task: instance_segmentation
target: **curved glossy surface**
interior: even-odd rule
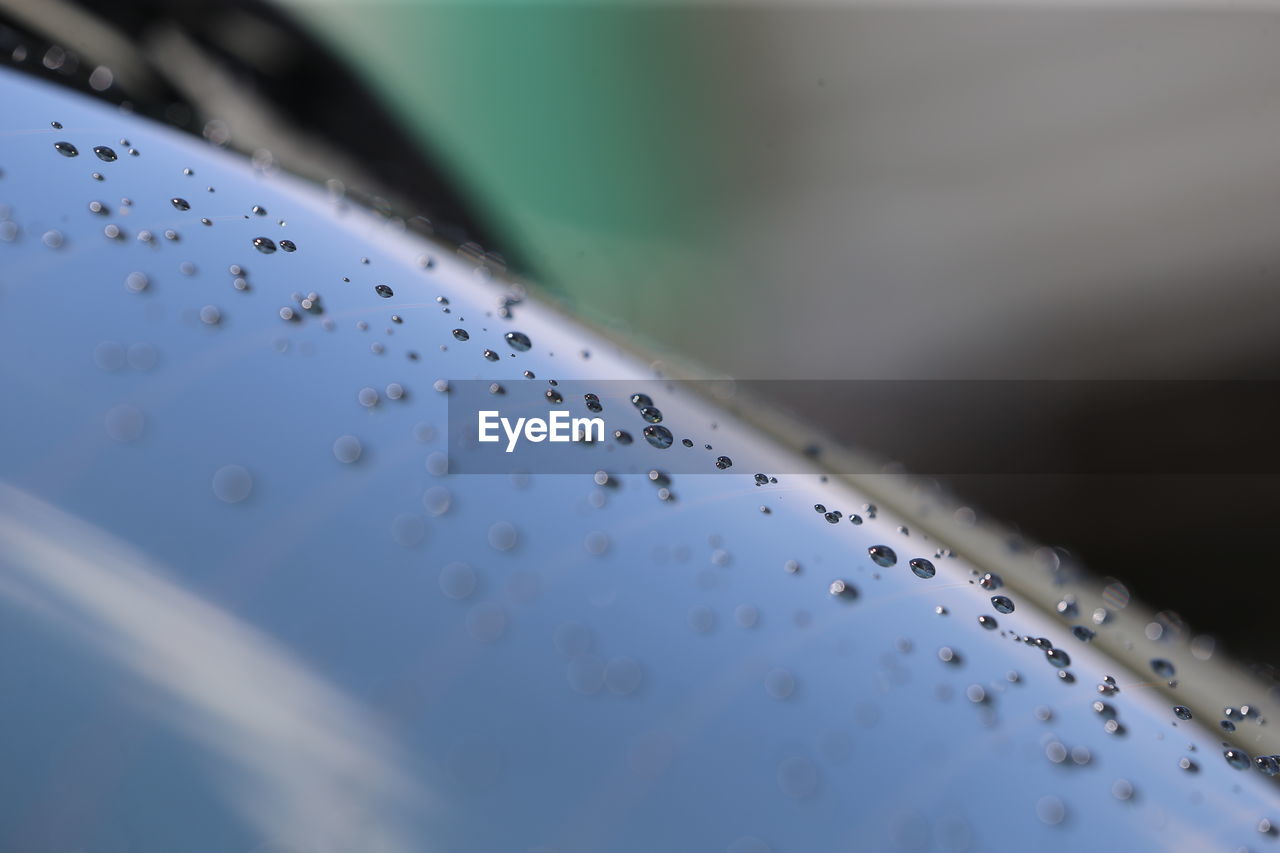
[[[659,479],[638,475],[463,476],[446,474],[444,380],[646,379],[645,367],[537,304],[516,303],[501,317],[504,293],[467,263],[293,182],[81,98],[1,74],[0,368],[0,672],[6,673],[4,798],[0,800],[0,845],[6,849],[715,851],[914,850],[1226,850],[1273,843],[1258,821],[1280,818],[1270,780],[1227,763],[1215,732],[1178,719],[1147,673],[1131,673],[1032,605],[996,608],[977,568],[815,471],[758,486],[746,469]],[[780,459],[782,452],[707,403],[675,396],[655,402],[714,452]],[[514,329],[534,343],[519,353],[502,341]],[[1112,674],[1120,692],[1100,696],[1095,686]],[[116,162],[95,158],[95,145],[116,147]],[[1019,639],[1047,637],[1053,653]]]

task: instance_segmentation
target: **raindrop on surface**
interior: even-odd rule
[[[179,197],[175,197],[170,200],[173,207],[181,211],[186,211],[190,209],[190,203],[184,199]]]
[[[733,463],[729,457],[725,456],[719,456],[715,462],[716,468],[723,470],[731,467]]]
[[[276,250],[276,246],[273,240],[265,236],[261,236],[253,239],[252,244],[258,251],[264,254],[273,254]]]
[[[653,403],[652,399],[647,395],[637,393],[639,394],[633,394],[630,399],[632,403],[638,410],[646,407],[651,407]]]
[[[510,551],[515,547],[518,541],[518,531],[512,523],[505,521],[499,521],[490,526],[487,536],[489,544],[496,550],[503,551]]]
[[[212,480],[212,490],[217,498],[227,503],[238,503],[246,499],[252,491],[253,485],[252,475],[243,467],[238,465],[227,465],[217,470],[214,474]]]
[[[1172,710],[1176,717],[1181,720],[1191,720],[1193,716],[1192,712],[1185,706],[1181,705],[1175,705]]]
[[[771,671],[765,676],[765,690],[773,699],[786,700],[793,694],[796,688],[796,681],[794,675],[787,669],[779,668]]]
[[[61,248],[65,242],[63,234],[59,231],[55,230],[49,230],[42,235],[42,241],[47,248],[56,249]]]
[[[858,595],[857,590],[852,584],[842,579],[838,579],[831,582],[828,592],[831,596],[846,600],[851,600],[856,599]]]
[[[602,411],[603,407],[597,395],[589,393],[584,394],[584,402],[587,409],[593,413],[598,413]]]
[[[477,574],[467,563],[455,562],[447,565],[441,570],[438,581],[442,593],[449,598],[456,600],[465,599],[473,593],[478,584]]]
[[[528,336],[521,332],[513,331],[505,333],[504,338],[511,348],[520,352],[525,352],[531,349],[532,343]]]
[[[838,511],[824,513],[824,518],[828,523],[835,524],[840,521],[841,515]]]
[[[118,159],[116,152],[111,148],[107,146],[95,146],[93,150],[96,156],[101,160],[105,162],[112,162]]]
[[[390,298],[395,295],[393,289],[387,285],[383,284],[375,285],[375,292],[380,296],[384,298]]]
[[[658,408],[650,407],[640,407],[640,413],[642,417],[646,422],[655,424],[660,423],[663,419],[663,414]]]
[[[1089,642],[1094,638],[1095,632],[1083,626],[1073,626],[1072,631],[1073,635],[1082,642]]]
[[[138,440],[142,436],[145,426],[145,414],[135,406],[123,404],[114,407],[106,413],[104,424],[107,435],[114,440],[121,443],[128,443]]]
[[[617,657],[610,660],[604,670],[603,677],[605,686],[612,692],[618,695],[630,695],[640,688],[643,678],[643,670],[639,662],[632,658],[626,657]]]
[[[998,623],[996,619],[984,614],[978,616],[977,619],[978,623],[984,628],[990,630],[994,630],[998,628]]]
[[[1247,769],[1252,763],[1249,755],[1243,751],[1232,748],[1225,750],[1223,754],[1224,758],[1229,765],[1235,769],[1240,770]]]
[[[936,570],[931,561],[923,558],[914,558],[909,561],[909,566],[915,575],[923,579],[928,579],[935,576]]]
[[[364,407],[369,408],[377,405],[379,398],[378,392],[374,389],[370,387],[366,387],[359,390],[357,396],[358,402]]]
[[[221,312],[216,306],[206,305],[201,308],[199,312],[200,321],[206,325],[216,326],[220,324],[221,320]]]
[[[1280,775],[1280,756],[1270,755],[1265,756],[1257,756],[1254,760],[1254,765],[1257,770],[1267,776],[1273,776]]]
[[[651,425],[644,428],[643,433],[646,440],[654,447],[660,449],[665,449],[670,448],[674,440],[672,433],[667,428],[660,425]]]
[[[625,445],[631,444],[633,440],[632,436],[628,432],[621,430],[615,430],[613,434],[614,439],[620,444]]]
[[[259,216],[264,216],[268,213],[266,209],[258,205],[254,205],[251,209],[251,212]]]
[[[1003,582],[1000,576],[994,573],[987,572],[978,580],[978,585],[987,590],[992,591],[1003,586]]]
[[[1078,611],[1077,603],[1073,596],[1066,596],[1056,604],[1055,609],[1061,615],[1069,618],[1075,615]]]
[[[470,336],[466,330],[459,328],[453,330],[452,334],[455,339],[459,341],[468,341]]]
[[[492,362],[495,362],[499,360],[498,354],[492,350],[488,348],[484,349],[482,354],[485,359]]]
[[[885,545],[876,545],[868,548],[868,553],[874,563],[882,567],[890,567],[896,564],[897,557],[895,552],[889,547]]]
[[[1050,648],[1045,651],[1046,659],[1054,666],[1060,668],[1064,668],[1070,665],[1070,658],[1068,654],[1060,649]]]
[[[1171,678],[1175,675],[1175,667],[1169,660],[1156,658],[1150,661],[1151,669],[1159,676],[1166,679]]]
[[[75,145],[69,142],[61,141],[55,143],[54,147],[56,151],[65,157],[74,157],[78,156],[79,152]]]
[[[279,242],[279,248],[286,252],[292,252],[296,251],[296,245],[292,240],[284,239]]]
[[[1220,721],[1220,727],[1225,731],[1229,732],[1233,732],[1236,730],[1236,726],[1232,721],[1224,719]]]
[[[1037,818],[1043,823],[1049,826],[1055,826],[1061,824],[1066,816],[1066,808],[1062,800],[1055,796],[1045,796],[1038,800],[1035,809]]]
[[[343,435],[333,442],[332,450],[334,457],[340,462],[347,464],[355,463],[361,457],[363,450],[360,440],[353,435]]]
[[[1015,608],[1014,602],[1009,597],[1002,595],[996,595],[991,597],[991,601],[992,605],[997,612],[1004,614],[1008,614],[1013,612]]]

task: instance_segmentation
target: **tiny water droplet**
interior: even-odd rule
[[[453,330],[452,334],[455,339],[459,341],[468,341],[470,336],[466,330],[459,328]]]
[[[179,197],[175,197],[170,200],[173,207],[181,211],[186,211],[190,209],[190,203],[184,199]]]
[[[111,148],[107,146],[95,146],[93,150],[96,156],[101,160],[105,162],[112,162],[118,159],[116,152]]]
[[[54,147],[57,152],[66,157],[74,157],[78,156],[79,152],[75,145],[69,142],[61,141],[55,143]]]
[[[1008,614],[1013,612],[1015,608],[1014,602],[1009,597],[1002,595],[991,596],[991,601],[992,605],[997,612],[1004,614]]]
[[[269,238],[264,236],[256,237],[252,242],[253,246],[260,252],[264,254],[273,254],[276,250],[276,245],[274,241]]]
[[[375,285],[375,292],[380,296],[384,298],[390,298],[395,295],[392,288],[384,284]]]
[[[297,249],[296,245],[292,240],[284,239],[279,242],[279,248],[286,252],[293,252]]]

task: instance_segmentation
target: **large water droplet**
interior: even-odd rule
[[[273,254],[276,250],[276,246],[273,240],[264,236],[256,237],[252,242],[253,246],[259,251],[264,254]]]
[[[909,565],[914,574],[923,579],[928,579],[935,576],[936,570],[931,561],[923,558],[914,558],[909,561]]]
[[[643,434],[647,441],[653,446],[660,449],[666,449],[672,446],[674,439],[672,433],[666,427],[659,425],[651,425],[644,428]]]
[[[375,285],[375,292],[380,296],[384,298],[389,298],[394,296],[394,292],[390,286],[383,284]]]
[[[525,333],[515,331],[505,333],[504,337],[508,344],[514,349],[518,351],[523,352],[530,350],[532,344],[530,339]]]
[[[179,197],[175,197],[170,200],[173,207],[182,211],[186,211],[190,209],[190,203],[184,199]]]
[[[54,147],[57,152],[66,157],[76,157],[79,153],[75,145],[69,142],[62,141],[54,143]]]
[[[112,148],[105,146],[95,146],[93,150],[96,156],[101,160],[105,162],[112,162],[117,160],[117,154]]]
[[[1173,712],[1178,719],[1183,720],[1191,720],[1193,716],[1192,712],[1185,706],[1181,705],[1173,706]]]
[[[1248,768],[1251,764],[1250,756],[1246,753],[1237,749],[1231,748],[1224,751],[1223,756],[1227,763],[1232,767],[1238,770],[1243,770]]]
[[[1064,668],[1070,665],[1070,658],[1068,654],[1060,649],[1052,648],[1045,651],[1046,658],[1054,667]]]
[[[1009,597],[1002,595],[996,595],[991,597],[992,606],[999,612],[1003,614],[1008,614],[1013,612],[1015,608],[1014,602]]]
[[[872,560],[878,565],[882,567],[890,567],[896,564],[897,557],[895,552],[889,547],[885,545],[876,545],[868,548],[868,553]]]

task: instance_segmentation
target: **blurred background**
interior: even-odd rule
[[[1267,3],[730,3],[219,0],[91,3],[74,0],[0,0],[0,55],[12,65],[93,93],[250,155],[261,169],[289,169],[449,241],[663,360],[748,379],[1083,379],[1044,418],[1056,428],[1037,432],[994,405],[971,414],[988,440],[1033,444],[1062,461],[1042,474],[950,474],[942,484],[969,503],[1075,555],[1098,574],[1123,578],[1135,594],[1218,634],[1240,656],[1280,661],[1268,610],[1205,589],[1227,573],[1252,597],[1280,593],[1271,562],[1280,477],[1239,465],[1224,473],[1071,474],[1096,450],[1097,432],[1070,426],[1107,420],[1110,379],[1275,379],[1280,358],[1280,6]],[[810,381],[779,402],[844,443],[889,451],[912,469],[913,449],[940,439],[920,404],[831,392]],[[1143,413],[1152,425],[1189,425],[1204,448],[1232,444],[1191,383],[1161,385]]]

